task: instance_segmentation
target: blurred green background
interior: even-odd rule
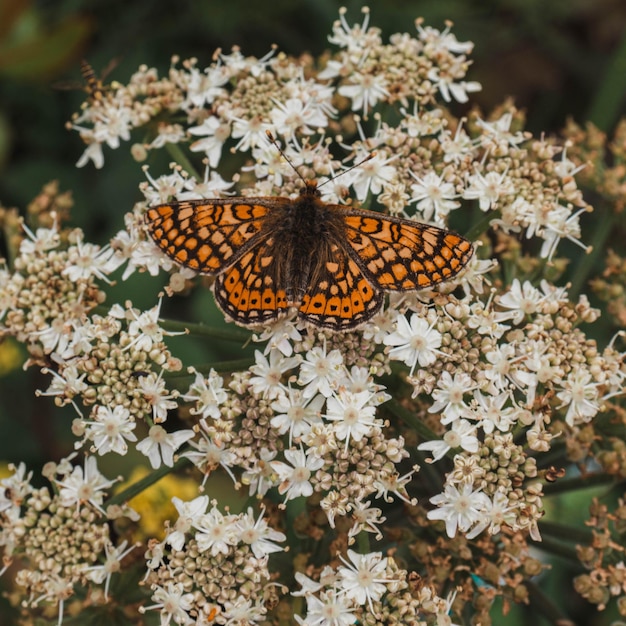
[[[320,54],[327,46],[327,37],[341,5],[348,8],[348,23],[362,22],[361,3],[326,0],[274,0],[267,2],[244,0],[182,0],[170,3],[147,0],[52,0],[46,1],[0,0],[0,205],[23,209],[49,180],[58,179],[62,190],[71,189],[75,199],[73,222],[84,229],[88,240],[103,244],[123,226],[122,217],[139,197],[138,182],[144,179],[140,166],[129,155],[130,142],[114,153],[105,147],[105,168],[74,168],[84,148],[77,134],[63,127],[85,98],[84,92],[54,89],[55,82],[80,80],[79,61],[85,57],[98,73],[114,59],[120,60],[107,79],[125,82],[141,63],[166,73],[172,55],[198,58],[200,68],[209,64],[214,50],[239,45],[245,55],[264,55],[274,42],[283,52]],[[446,20],[452,20],[457,39],[476,43],[468,79],[482,82],[483,91],[472,95],[472,101],[488,111],[509,96],[528,113],[528,129],[535,134],[559,132],[569,116],[581,123],[589,119],[609,131],[623,113],[626,84],[626,1],[617,0],[376,0],[367,3],[371,10],[371,24],[381,28],[385,37],[395,32],[414,32],[414,18],[423,16],[426,24],[443,30]],[[0,460],[25,461],[31,468],[71,452],[66,435],[74,415],[71,407],[57,413],[47,399],[34,399],[33,389],[46,387],[48,383],[34,368],[25,373],[18,369],[4,374],[0,379]],[[118,287],[111,297],[120,303],[130,296],[138,307],[153,306],[162,282],[136,279]],[[197,363],[228,357],[224,347],[207,341],[207,345],[177,340],[171,342],[174,353],[179,349]],[[571,612],[580,624],[610,624],[610,614],[598,614],[572,594],[570,583],[556,580],[563,586],[553,592],[571,595]],[[207,293],[198,295],[184,314],[198,319],[215,312],[211,296]],[[521,613],[506,624],[529,623],[530,615]]]

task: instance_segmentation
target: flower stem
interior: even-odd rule
[[[191,464],[190,460],[186,458],[180,458],[172,468],[164,465],[110,498],[105,502],[105,506],[114,505],[120,505],[128,501],[137,495],[142,492],[165,476],[181,469]]]
[[[597,486],[601,486],[611,484],[615,481],[615,477],[602,473],[595,473],[564,480],[553,483],[548,483],[544,485],[544,495],[546,496],[577,491],[581,489]]]

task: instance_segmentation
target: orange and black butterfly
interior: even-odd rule
[[[301,318],[317,326],[338,330],[352,329],[373,317],[382,307],[385,291],[410,291],[428,288],[454,277],[467,264],[473,253],[472,244],[460,235],[438,227],[342,205],[323,203],[315,182],[307,181],[298,198],[274,197],[237,197],[181,201],[150,207],[146,214],[148,233],[162,251],[174,261],[197,272],[215,277],[213,288],[216,301],[225,314],[241,325],[256,325],[275,320],[291,307],[296,307]]]

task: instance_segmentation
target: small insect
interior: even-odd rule
[[[111,60],[103,70],[98,77],[93,67],[84,59],[80,61],[80,70],[83,81],[59,81],[54,84],[54,88],[65,90],[82,90],[86,92],[88,97],[88,101],[91,105],[99,103],[103,101],[105,94],[111,87],[104,84],[104,80],[119,63],[119,57]]]
[[[385,292],[396,291],[404,292],[428,288],[457,276],[473,255],[473,245],[462,236],[441,228],[353,207],[322,202],[316,182],[303,180],[304,186],[298,198],[276,197],[237,197],[180,201],[150,207],[145,214],[149,236],[165,254],[179,264],[215,278],[213,289],[217,304],[225,314],[244,327],[273,321],[292,307],[296,307],[300,318],[316,326],[338,330],[350,330],[372,318],[382,308]]]

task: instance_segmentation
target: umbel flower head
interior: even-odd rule
[[[510,103],[489,116],[454,117],[454,103],[466,103],[481,86],[468,78],[472,44],[417,21],[413,30],[384,40],[365,9],[362,23],[350,27],[343,9],[330,34],[331,51],[319,61],[292,58],[274,48],[262,58],[246,57],[239,48],[217,52],[209,64],[175,58],[166,73],[142,65],[127,83],[98,88],[71,122],[87,146],[77,165],[103,168],[128,141],[136,160],[166,149],[177,161],[168,172],[143,171],[137,202],[108,246],[88,243],[80,231],[66,229],[52,192],[38,228],[24,229],[14,255],[0,270],[0,318],[3,334],[21,342],[49,382],[39,393],[70,409],[75,449],[88,456],[82,465],[72,455],[49,472],[56,489],[37,491],[22,466],[3,485],[1,544],[7,561],[24,559],[15,579],[26,607],[53,606],[62,620],[67,601],[98,606],[105,600],[125,608],[134,603],[110,587],[139,519],[125,501],[169,471],[189,471],[196,478],[200,495],[187,501],[171,493],[177,514],[128,566],[146,597],[141,612],[158,612],[162,624],[263,624],[281,618],[304,625],[415,624],[487,623],[494,598],[527,602],[531,577],[545,569],[528,547],[542,539],[545,496],[562,472],[550,465],[576,463],[624,479],[626,454],[611,429],[623,426],[624,356],[620,335],[601,347],[591,336],[601,313],[560,281],[560,242],[570,240],[577,255],[586,251],[580,216],[591,209],[576,182],[578,166],[558,142],[523,131],[523,117]],[[210,329],[199,321],[182,324],[160,318],[164,298],[189,291],[211,287],[221,309],[244,328]],[[171,337],[183,331],[194,335],[199,351],[212,336],[232,342],[237,357],[254,341],[247,365],[192,363],[187,352],[178,356]],[[170,273],[165,293],[145,312],[130,301],[105,303],[113,273],[123,281],[137,271],[150,286],[159,273]],[[155,472],[115,497],[96,466],[101,456],[125,468],[143,458]],[[593,576],[614,582],[621,570],[596,546]],[[240,508],[222,502],[223,479],[252,500]],[[623,587],[605,582],[605,596],[623,596]],[[223,179],[225,162],[239,170],[230,180]],[[578,579],[582,594],[591,596],[588,581]]]

